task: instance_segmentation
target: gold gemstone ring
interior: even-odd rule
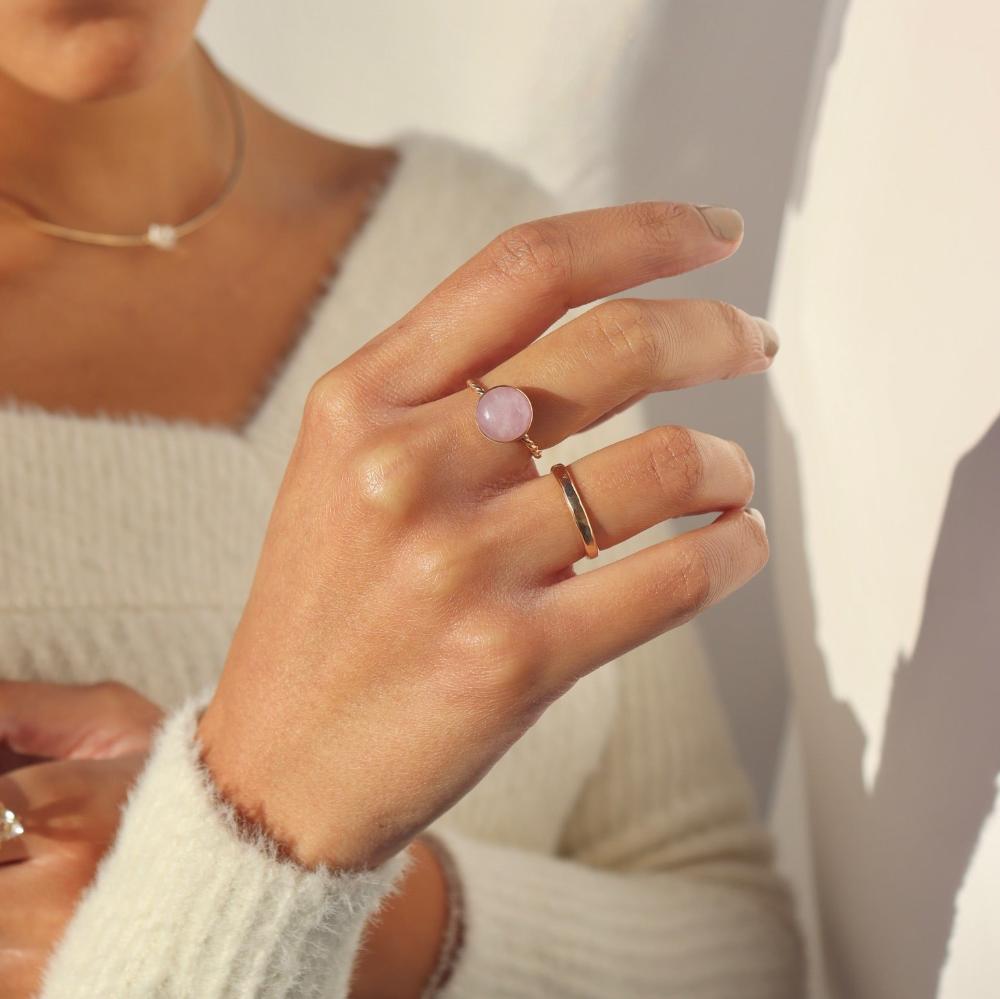
[[[466,383],[479,397],[475,415],[478,428],[485,438],[502,443],[521,440],[536,460],[541,457],[541,449],[528,434],[533,418],[533,409],[530,399],[521,389],[508,385],[496,386],[488,389],[479,381],[471,379]]]

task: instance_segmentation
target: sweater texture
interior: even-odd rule
[[[309,871],[279,857],[267,840],[247,840],[199,764],[194,722],[218,675],[250,584],[268,518],[312,382],[401,315],[491,238],[515,222],[557,213],[559,203],[524,172],[474,147],[430,133],[410,130],[393,137],[401,162],[372,202],[365,224],[336,265],[290,355],[276,372],[242,430],[148,417],[85,417],[0,402],[0,664],[6,678],[84,683],[113,678],[133,686],[169,710],[146,766],[128,800],[119,833],[49,963],[42,999],[237,999],[334,999],[345,996],[365,930],[411,860],[408,849],[367,872]],[[790,899],[771,863],[771,843],[755,816],[692,625],[673,631],[583,678],[550,707],[474,789],[431,827],[454,855],[466,898],[465,946],[441,999],[628,999],[632,997],[787,999],[800,995],[801,952]],[[546,462],[565,462],[645,428],[635,408],[546,452]],[[662,527],[639,538],[644,545],[668,535]],[[613,559],[637,547],[638,541],[614,550]]]

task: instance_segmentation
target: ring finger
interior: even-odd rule
[[[609,548],[667,519],[746,506],[754,491],[754,473],[743,449],[733,442],[682,427],[660,426],[590,454],[571,465],[578,492],[589,514],[599,548]],[[510,523],[516,549],[532,551],[531,571],[546,575],[563,569],[584,555],[581,537],[558,485],[550,474],[528,480],[503,494],[504,522]]]

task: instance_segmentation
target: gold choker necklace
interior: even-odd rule
[[[203,226],[217,211],[235,187],[242,171],[245,155],[245,123],[241,105],[234,86],[209,57],[209,62],[221,82],[231,117],[234,139],[233,161],[228,175],[220,192],[210,204],[190,218],[177,224],[152,222],[142,234],[125,234],[94,232],[60,225],[33,212],[16,200],[0,195],[3,199],[16,206],[27,224],[36,230],[50,236],[79,243],[108,247],[153,247],[160,250],[172,250],[180,239]]]

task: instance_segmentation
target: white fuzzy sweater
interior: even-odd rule
[[[243,841],[198,766],[193,723],[200,693],[214,683],[246,595],[267,518],[299,421],[304,395],[314,379],[396,318],[493,235],[516,221],[555,212],[559,206],[524,173],[472,148],[426,133],[408,132],[395,137],[403,158],[343,260],[290,359],[275,376],[251,423],[242,431],[151,419],[80,418],[7,403],[0,407],[0,668],[7,677],[79,682],[118,678],[173,710],[123,815],[120,833],[49,964],[44,999],[109,999],[345,996],[365,924],[410,859],[407,851],[365,875],[306,871],[276,858],[267,843]],[[473,791],[432,827],[455,855],[468,901],[465,946],[446,999],[627,999],[631,997],[782,999],[799,995],[800,954],[789,899],[770,865],[770,844],[755,818],[692,629],[680,629],[591,674],[555,703]],[[563,461],[639,429],[640,412],[624,415],[545,455]]]

